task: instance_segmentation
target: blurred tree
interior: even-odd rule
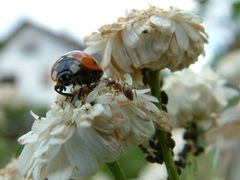
[[[233,9],[232,13],[232,17],[235,19],[238,19],[240,16],[240,1],[236,1],[238,2],[234,2],[232,5],[232,9]]]

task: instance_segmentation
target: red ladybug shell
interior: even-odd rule
[[[82,65],[89,69],[95,70],[98,71],[102,71],[102,70],[95,59],[95,58],[81,51],[72,51],[70,52],[65,54],[64,56],[72,57],[72,58],[80,61]]]

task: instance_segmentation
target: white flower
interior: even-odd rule
[[[173,149],[174,156],[174,160],[177,161],[178,161],[182,158],[180,154],[184,151],[185,146],[187,145],[187,141],[184,139],[184,135],[186,131],[186,129],[182,128],[174,128],[172,131],[172,138],[174,139],[175,143],[175,145]]]
[[[202,120],[206,120],[210,118],[211,113],[218,113],[223,107],[227,105],[228,99],[235,95],[236,95],[236,91],[225,86],[225,81],[219,78],[214,72],[209,69],[206,69],[199,73],[195,73],[189,69],[187,69],[180,72],[176,72],[169,76],[164,79],[164,83],[162,89],[168,94],[169,100],[167,107],[170,114],[176,119],[175,123],[179,125],[183,125],[188,122],[193,121],[198,122]]]
[[[204,29],[200,24],[202,21],[198,16],[188,13],[176,8],[171,8],[167,12],[161,9],[150,5],[150,8],[146,10],[132,10],[124,17],[119,18],[118,21],[112,24],[105,25],[100,28],[98,33],[93,33],[92,35],[85,38],[85,43],[87,46],[86,52],[90,54],[101,52],[103,53],[103,57],[101,65],[108,74],[108,76],[115,78],[116,75],[121,78],[124,73],[129,73],[136,77],[140,75],[143,68],[158,69],[168,68],[172,70],[179,70],[184,68],[195,62],[200,54],[204,54],[204,43],[207,43],[207,36]]]
[[[228,84],[235,88],[239,88],[240,86],[240,69],[239,71],[240,65],[240,50],[236,50],[229,53],[222,58],[217,65],[217,69],[216,71],[219,75],[225,79],[226,79]]]
[[[57,98],[56,103],[48,113],[45,118],[40,118],[34,115],[35,121],[31,131],[19,138],[19,142],[25,145],[19,159],[19,168],[26,177],[32,177],[35,179],[41,179],[48,178],[48,180],[67,179],[77,177],[86,177],[93,174],[97,171],[99,162],[112,162],[118,159],[120,155],[126,151],[129,147],[140,144],[149,139],[155,133],[155,126],[163,128],[168,127],[157,107],[152,102],[158,101],[153,97],[146,94],[149,90],[135,90],[133,100],[128,99],[122,92],[106,85],[106,83],[102,81],[96,88],[85,97],[80,97],[80,101],[77,96],[73,99],[60,96]]]
[[[209,145],[209,150],[215,150],[216,154],[215,155],[215,162],[214,164],[216,169],[220,176],[226,179],[231,180],[238,180],[240,176],[240,155],[239,157],[240,151],[240,102],[238,105],[230,108],[223,112],[219,118],[220,119],[217,119],[218,126],[210,130],[207,134],[207,138]]]
[[[96,173],[95,175],[91,177],[91,180],[111,180],[112,178],[111,179],[110,175],[100,171],[101,172]]]
[[[17,169],[17,161],[16,159],[12,159],[6,166],[5,168],[1,169],[0,170],[0,179],[3,180],[24,180],[24,178]]]
[[[152,164],[147,164],[142,171],[141,171],[137,180],[166,180],[168,179],[168,175],[166,167],[164,164],[150,163]]]

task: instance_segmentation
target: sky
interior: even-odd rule
[[[166,1],[162,0],[97,0],[71,0],[63,1],[49,0],[51,1],[43,0],[39,1],[35,0],[9,0],[1,3],[0,12],[0,38],[5,36],[16,24],[19,20],[23,20],[25,18],[32,20],[37,23],[39,23],[55,31],[64,31],[73,35],[74,37],[79,38],[90,34],[104,24],[114,22],[120,16],[124,16],[126,11],[134,8],[137,9],[141,9],[146,8],[150,5],[155,5],[164,8],[169,8],[169,6],[175,6],[181,8],[185,10],[190,10],[194,8],[194,3],[190,0],[170,0]]]

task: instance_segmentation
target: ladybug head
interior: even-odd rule
[[[69,86],[68,85],[72,84],[73,75],[71,71],[65,71],[63,72],[58,74],[57,80],[57,84],[61,84],[65,86]]]

